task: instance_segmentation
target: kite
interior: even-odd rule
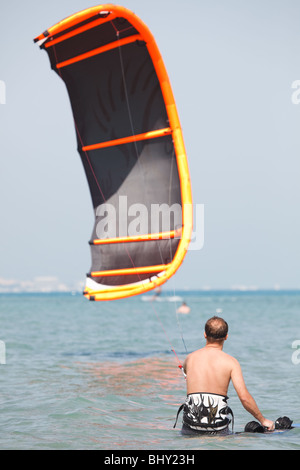
[[[45,31],[34,39],[48,54],[52,68],[65,83],[72,108],[78,148],[89,186],[94,211],[95,221],[90,242],[92,260],[83,294],[90,300],[112,300],[140,294],[156,288],[167,281],[181,265],[188,249],[192,232],[193,215],[190,177],[181,127],[173,94],[167,72],[153,36],[147,26],[133,13],[124,7],[108,4],[92,7],[68,17]]]

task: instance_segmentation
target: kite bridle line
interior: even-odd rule
[[[132,137],[136,135],[133,124],[132,114],[129,103],[127,86],[124,66],[121,47],[119,46],[118,48],[124,88],[126,100],[127,109],[129,117],[132,135]],[[175,350],[174,349],[156,309],[153,302],[151,300],[152,308],[170,345],[171,346],[171,350],[174,354],[178,362],[178,366],[184,374],[183,367]],[[144,180],[144,174],[142,170],[142,166],[139,157],[138,148],[137,150],[136,140],[133,140],[136,154],[137,163],[142,177]],[[177,313],[176,302],[175,304],[175,310],[177,321],[177,325],[180,330],[182,341],[184,345],[187,354],[187,350],[182,331],[180,327]],[[174,148],[171,163],[171,167],[169,185],[169,207],[170,205],[170,194],[173,162],[174,160]],[[164,264],[164,260],[158,240],[156,240],[156,244],[159,252],[162,264]],[[119,35],[120,31],[116,29],[115,25],[112,23],[117,35],[118,41],[120,40]],[[171,245],[170,243],[170,259],[173,260]],[[144,188],[144,193],[147,200],[148,196]],[[173,287],[174,297],[175,295],[175,284]],[[142,186],[146,189],[146,183]]]

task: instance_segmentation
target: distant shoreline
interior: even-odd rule
[[[197,296],[224,295],[228,296],[237,295],[241,296],[244,295],[283,295],[287,294],[300,295],[300,289],[294,289],[240,289],[224,289],[198,290],[194,289],[188,290],[176,290],[176,295],[183,297]],[[82,291],[73,290],[65,291],[54,291],[4,291],[0,292],[0,296],[11,295],[36,295],[45,296],[49,295],[70,296],[82,296]],[[165,290],[160,295],[160,297],[169,296],[174,296],[174,290]],[[153,296],[153,290],[149,293],[141,294],[132,298],[138,298],[146,295],[150,297]]]

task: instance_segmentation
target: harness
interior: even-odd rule
[[[177,423],[180,412],[183,410],[183,424],[193,431],[207,433],[214,433],[225,430],[232,421],[232,430],[233,432],[234,416],[232,410],[227,404],[228,397],[221,395],[206,393],[194,393],[188,395],[184,403],[179,407],[173,428],[175,428]],[[228,418],[230,414],[232,419]]]

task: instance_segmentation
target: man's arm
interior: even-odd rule
[[[231,374],[231,378],[233,385],[244,408],[256,418],[262,425],[270,430],[274,430],[274,422],[271,421],[265,418],[260,411],[254,399],[248,391],[245,384],[240,365],[237,360],[234,359],[234,365]]]
[[[183,371],[186,376],[187,370],[187,362],[190,355],[188,355],[185,359],[183,365]]]

